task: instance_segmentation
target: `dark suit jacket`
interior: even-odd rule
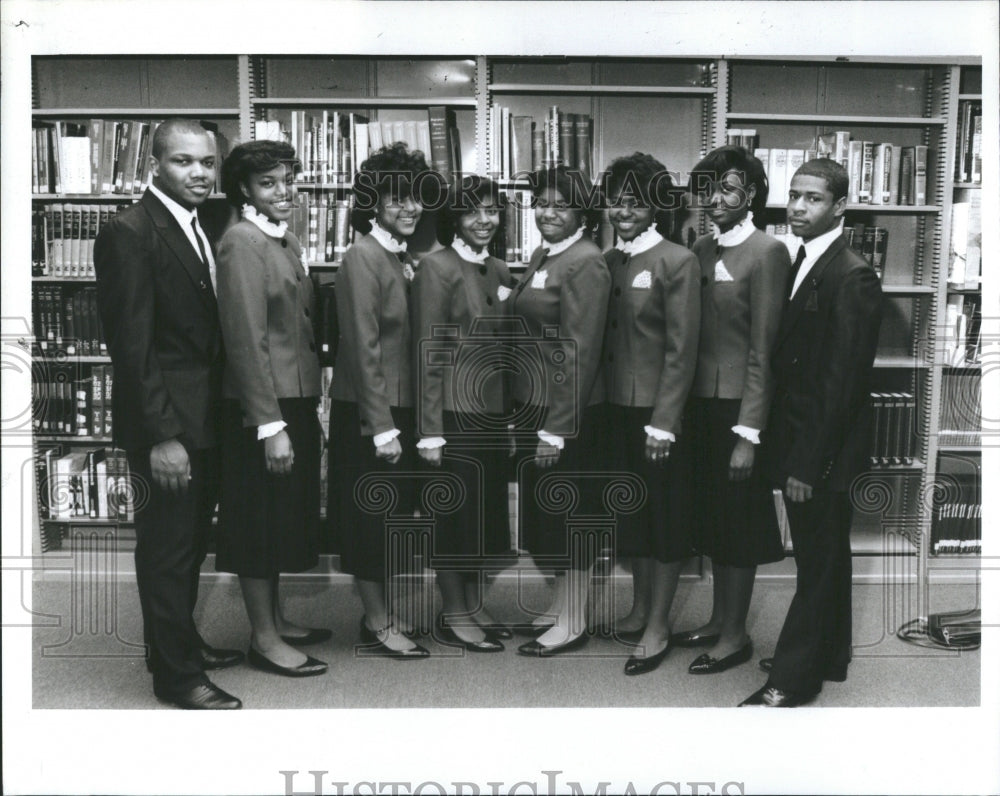
[[[547,407],[542,429],[554,435],[573,436],[578,432],[583,408],[604,401],[604,388],[600,365],[601,348],[611,279],[601,252],[592,241],[583,238],[558,255],[542,257],[545,251],[541,246],[534,252],[528,267],[510,299],[512,313],[524,320],[528,333],[520,355],[536,364],[533,368],[516,367],[513,380],[513,396],[522,403]],[[541,374],[541,385],[534,378],[534,374]]]
[[[414,280],[412,297],[414,368],[417,378],[418,434],[423,437],[443,435],[442,411],[501,413],[505,412],[504,391],[504,372],[493,357],[475,364],[477,357],[484,354],[483,346],[498,345],[493,335],[501,329],[498,320],[505,314],[508,299],[501,299],[501,286],[509,292],[512,282],[507,266],[497,258],[489,257],[482,266],[463,259],[450,247],[423,257]],[[473,388],[468,394],[483,403],[455,401],[457,378],[460,388]],[[442,336],[445,327],[453,327],[453,334]]]
[[[372,436],[395,428],[389,407],[413,407],[411,367],[411,324],[409,312],[410,283],[404,278],[403,265],[397,257],[385,249],[369,234],[351,245],[337,274],[336,302],[340,332],[340,339],[331,388],[331,398],[357,403],[361,420],[361,435]]]
[[[679,434],[684,406],[691,386],[697,360],[701,300],[698,262],[688,249],[665,240],[645,252],[629,257],[614,248],[605,255],[613,280],[604,345],[604,371],[608,400],[617,405],[653,408],[650,426]]]
[[[176,437],[195,449],[217,444],[217,414],[224,357],[215,295],[212,288],[209,271],[167,208],[148,191],[137,204],[116,215],[98,234],[94,253],[99,309],[114,370],[113,413],[115,442],[133,452]]]
[[[719,257],[716,240],[710,234],[698,239],[693,248],[701,267],[701,324],[697,367],[691,394],[697,397],[741,399],[738,424],[761,430],[766,426],[773,389],[773,379],[770,358],[785,302],[790,259],[786,245],[756,229],[744,243],[723,249],[722,260],[733,281],[715,281],[715,270]]]
[[[776,484],[783,486],[789,475],[814,487],[845,492],[855,477],[866,468],[870,443],[869,383],[877,345],[881,313],[881,287],[875,271],[840,237],[820,256],[791,301],[786,303],[772,357],[776,389],[765,450],[770,450],[771,472]]]

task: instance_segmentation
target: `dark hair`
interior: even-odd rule
[[[180,118],[171,118],[162,122],[157,126],[153,135],[151,153],[154,158],[161,158],[168,138],[175,133],[189,133],[199,135],[207,135],[211,137],[211,133],[196,120]]]
[[[601,207],[603,200],[599,187],[589,183],[580,171],[568,169],[562,166],[556,166],[534,172],[529,179],[530,190],[533,198],[537,199],[549,190],[556,190],[577,213],[581,226],[587,235],[591,235],[599,222]]]
[[[267,140],[249,142],[235,146],[224,162],[222,168],[222,188],[229,203],[239,209],[248,202],[241,186],[249,181],[252,175],[267,172],[282,164],[293,164],[297,161],[294,148],[287,143]]]
[[[422,204],[434,204],[435,192],[438,204],[446,189],[440,175],[430,170],[421,150],[409,150],[405,143],[397,142],[373,152],[360,166],[354,180],[354,208],[351,215],[353,229],[363,234],[370,232],[377,204],[387,196],[395,196],[400,199],[411,196]],[[415,188],[419,196],[412,195]]]
[[[835,201],[848,196],[849,177],[845,168],[835,161],[828,158],[815,158],[805,162],[798,168],[793,176],[797,175],[818,177],[824,179]]]
[[[694,195],[704,193],[712,183],[718,183],[728,171],[735,171],[741,174],[745,187],[755,186],[756,192],[748,208],[754,215],[754,225],[763,230],[765,223],[764,213],[769,192],[769,184],[763,163],[742,146],[727,145],[712,150],[691,169],[688,185],[689,191]]]
[[[632,155],[615,158],[604,174],[604,184],[610,201],[624,190],[635,195],[645,207],[654,208],[653,222],[658,232],[665,238],[674,238],[673,229],[683,210],[683,194],[677,188],[666,166],[651,155],[635,151]]]
[[[485,204],[492,204],[501,209],[500,190],[496,183],[487,178],[474,174],[462,176],[449,190],[446,201],[437,214],[437,237],[439,242],[446,246],[456,238],[458,222],[461,216]]]

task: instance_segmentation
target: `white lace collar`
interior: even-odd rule
[[[463,240],[460,237],[456,236],[451,244],[452,249],[464,260],[472,263],[483,264],[489,255],[488,250],[484,247],[479,253],[474,250]]]
[[[242,217],[252,223],[268,236],[276,238],[283,238],[288,226],[284,220],[276,224],[264,215],[260,213],[251,204],[245,204],[242,209]]]
[[[753,211],[747,213],[746,217],[738,224],[731,229],[723,233],[720,233],[717,226],[713,223],[713,234],[719,246],[728,247],[734,247],[740,244],[749,238],[755,229],[753,222]]]
[[[401,243],[396,240],[392,235],[378,224],[377,221],[373,220],[370,234],[383,248],[392,253],[406,252],[407,248],[407,244],[405,241]]]
[[[651,226],[631,241],[618,240],[615,247],[628,255],[632,256],[640,254],[652,248],[661,242],[664,238]]]
[[[552,244],[542,241],[541,246],[545,248],[549,256],[554,256],[566,250],[573,244],[582,238],[584,231],[582,226],[577,229],[575,233],[563,240]]]

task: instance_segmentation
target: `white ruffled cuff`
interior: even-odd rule
[[[436,449],[442,447],[447,443],[444,437],[427,437],[421,439],[416,446],[419,449]]]
[[[760,431],[743,425],[734,425],[731,430],[738,435],[756,445],[760,445]]]
[[[560,436],[547,433],[543,430],[541,430],[536,433],[540,439],[548,444],[561,450],[564,448],[564,438]]]
[[[282,420],[281,420],[268,423],[258,426],[257,437],[258,440],[263,440],[274,436],[286,427],[287,423]]]
[[[648,425],[643,427],[648,436],[650,436],[659,441],[665,441],[676,442],[676,436],[671,432],[660,429]]]
[[[394,428],[390,430],[373,436],[373,441],[376,448],[380,447],[395,439],[401,433],[400,430]]]

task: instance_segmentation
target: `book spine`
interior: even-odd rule
[[[914,191],[913,189],[914,203],[917,205],[925,205],[927,202],[927,177],[928,155],[928,147],[924,145],[918,145],[914,147]]]
[[[881,282],[884,276],[886,262],[887,250],[888,228],[878,226],[873,228],[873,236],[872,265]]]
[[[452,173],[450,163],[449,120],[447,109],[442,106],[430,106],[428,110],[428,119],[430,131],[431,147],[431,168],[441,174],[445,181],[450,184],[452,180]]]
[[[874,159],[874,144],[870,141],[863,141],[861,152],[861,174],[859,186],[859,203],[870,203],[872,195],[872,186]]]

